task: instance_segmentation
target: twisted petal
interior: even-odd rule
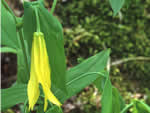
[[[54,104],[58,106],[61,106],[61,103],[59,101],[54,95],[51,91],[50,89],[45,86],[43,86],[43,90],[45,95],[45,99],[47,99]],[[44,109],[45,112],[47,108],[47,100],[45,100]]]
[[[48,110],[47,109],[48,104],[47,97],[48,96],[45,96],[44,105],[44,111]]]
[[[48,92],[48,100],[52,102],[54,104],[58,106],[61,106],[62,105],[59,101],[49,89]]]

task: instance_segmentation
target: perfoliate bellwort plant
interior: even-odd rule
[[[20,108],[23,113],[28,113],[28,109],[33,110],[34,109],[36,113],[41,113],[45,112],[48,106],[48,101],[56,105],[49,108],[46,113],[63,113],[60,107],[62,103],[79,92],[92,83],[95,84],[101,94],[101,113],[125,113],[132,107],[134,113],[150,113],[150,107],[146,104],[140,100],[136,100],[132,101],[132,103],[125,106],[125,102],[121,96],[119,92],[111,83],[108,70],[106,70],[107,64],[110,58],[110,50],[108,49],[101,52],[85,60],[80,64],[66,71],[66,65],[64,47],[63,32],[61,24],[53,14],[56,4],[57,0],[54,0],[52,7],[50,12],[46,9],[44,4],[44,0],[40,0],[29,2],[24,2],[24,15],[19,18],[15,16],[13,12],[9,7],[5,0],[1,0],[2,7],[1,16],[2,31],[1,52],[9,52],[13,53],[17,55],[17,79],[15,83],[10,88],[2,89],[0,90],[1,94],[1,106],[2,112],[6,112],[13,106],[21,104]],[[124,0],[109,0],[115,15],[120,9],[123,6]],[[41,98],[38,97],[44,95],[44,102],[41,102]],[[44,90],[40,96],[41,87]],[[34,108],[37,102],[39,105]],[[24,106],[22,110],[22,103],[24,103]],[[27,104],[29,100],[29,109]],[[61,102],[60,104],[59,99]]]
[[[41,84],[45,97],[44,104],[44,111],[46,111],[48,104],[48,100],[54,104],[60,107],[61,105],[61,104],[57,98],[54,95],[51,90],[51,70],[49,62],[49,58],[48,55],[45,41],[44,36],[45,35],[41,32],[40,31],[40,24],[38,18],[38,14],[36,10],[35,11],[37,23],[37,32],[34,32],[33,37],[32,47],[31,52],[31,64],[30,79],[28,83],[27,94],[28,94],[29,106],[29,110],[33,110],[34,106],[36,103],[40,95],[39,84]]]

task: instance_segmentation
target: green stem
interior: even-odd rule
[[[53,5],[52,3],[52,7],[50,13],[53,14],[57,3],[57,0],[54,0]]]
[[[126,112],[132,105],[133,107],[133,103],[129,104],[120,112],[122,113]]]
[[[40,32],[40,24],[38,12],[36,7],[35,9],[36,21],[37,27],[36,25],[37,29],[37,32]]]
[[[23,35],[22,28],[20,31],[19,29],[20,42],[22,47],[23,55],[24,53],[25,64],[27,68],[28,76],[30,73],[28,63],[26,50],[25,47]]]
[[[27,111],[28,108],[27,107],[28,99],[26,99],[24,103],[24,113],[27,113],[28,109]]]

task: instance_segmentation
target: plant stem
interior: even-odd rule
[[[50,13],[53,14],[57,3],[57,0],[54,0],[53,5],[52,3],[52,7]]]
[[[37,8],[35,8],[36,21],[36,26],[37,24],[36,28],[37,26],[37,32],[40,32],[40,23],[38,13]]]
[[[129,104],[120,112],[123,113],[128,110],[132,105],[133,107],[133,103]]]
[[[25,64],[27,68],[27,70],[28,76],[30,74],[29,71],[30,73],[29,69],[27,57],[25,46],[24,41],[22,29],[19,30],[20,42],[22,47],[23,55],[24,53]]]
[[[139,56],[137,57],[132,57],[119,60],[115,61],[111,63],[111,66],[116,65],[117,65],[128,62],[129,61],[143,60],[144,61],[150,61],[150,57],[147,57]]]

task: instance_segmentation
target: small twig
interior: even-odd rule
[[[139,60],[146,61],[150,61],[150,57],[146,57],[140,56],[139,57],[135,57],[127,58],[115,61],[111,63],[111,66],[117,65],[128,62],[129,61],[134,61]]]

